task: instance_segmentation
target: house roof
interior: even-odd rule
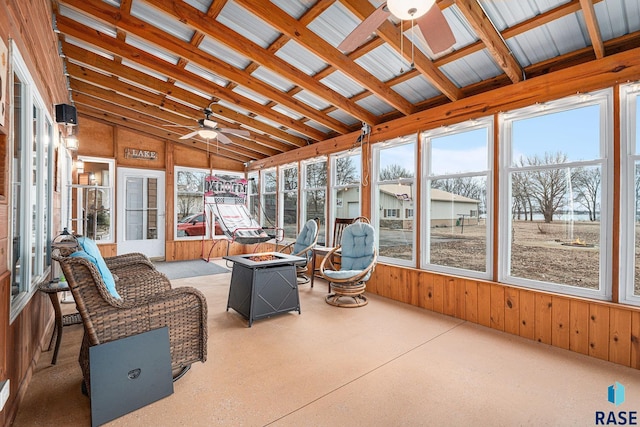
[[[249,130],[248,137],[229,134],[231,145],[218,144],[219,155],[243,163],[266,158],[340,135],[361,131],[364,122],[373,126],[546,73],[640,46],[640,3],[636,0],[543,0],[515,1],[493,0],[441,0],[437,2],[456,39],[452,48],[434,56],[419,31],[392,17],[386,20],[366,42],[351,52],[342,52],[337,47],[351,31],[384,2],[377,0],[146,0],[52,0],[55,26],[67,69],[71,100],[80,114],[144,132],[155,137],[206,149],[205,139],[179,139],[197,128],[205,107],[212,109],[211,119],[221,128]]]

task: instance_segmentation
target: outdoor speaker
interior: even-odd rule
[[[58,104],[55,106],[56,120],[57,123],[62,123],[72,125],[77,125],[77,112],[75,107],[71,105],[67,104]]]

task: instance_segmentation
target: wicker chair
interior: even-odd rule
[[[279,249],[279,252],[301,257],[305,258],[305,262],[296,265],[298,284],[305,284],[310,281],[310,277],[307,275],[308,265],[313,255],[313,249],[317,244],[319,228],[319,219],[315,218],[307,221],[298,235],[295,241]]]
[[[54,254],[52,258],[60,263],[84,325],[85,334],[78,359],[83,373],[83,391],[90,392],[89,347],[163,327],[168,325],[172,368],[175,380],[184,375],[192,363],[199,361],[204,362],[207,356],[207,306],[205,298],[197,289],[189,287],[171,288],[171,284],[165,275],[149,268],[144,259],[137,255],[129,258],[120,257],[116,260],[111,260],[115,273],[120,274],[116,282],[116,288],[121,298],[114,297],[109,291],[96,264],[85,258]]]
[[[369,279],[377,263],[377,251],[375,245],[375,231],[366,218],[358,218],[356,222],[344,228],[340,245],[331,250],[324,258],[320,267],[320,275],[330,283],[331,292],[324,300],[329,304],[341,307],[358,307],[366,305],[368,301],[364,294],[366,283]],[[336,257],[340,259],[340,268],[333,263]]]

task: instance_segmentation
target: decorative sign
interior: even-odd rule
[[[2,39],[0,39],[0,126],[4,126],[5,120],[5,106],[7,98],[8,84],[8,77],[7,73],[8,69],[8,51],[7,47]]]
[[[237,203],[244,203],[246,197],[248,181],[246,179],[234,176],[219,174],[205,176],[204,191],[206,197],[232,198],[236,200]]]
[[[125,158],[137,159],[150,160],[157,160],[157,152],[153,151],[141,150],[133,148],[125,148]]]

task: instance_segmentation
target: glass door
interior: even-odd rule
[[[165,173],[160,171],[124,168],[118,168],[118,215],[117,240],[117,254],[123,254],[133,252],[141,252],[153,259],[163,259],[165,255]]]

